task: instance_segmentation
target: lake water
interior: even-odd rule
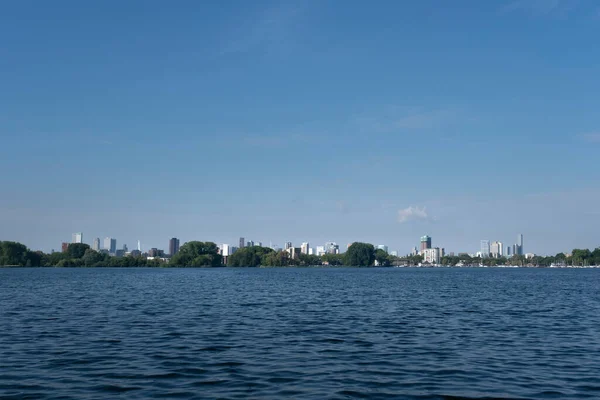
[[[355,269],[347,268],[223,269],[0,269],[0,399],[214,398],[308,399],[347,398],[467,399],[493,398],[524,399],[600,398],[600,270],[496,269]]]

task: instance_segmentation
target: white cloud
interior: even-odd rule
[[[422,207],[416,206],[417,207],[409,206],[408,208],[402,209],[398,211],[398,223],[404,223],[413,220],[429,220],[430,218],[426,210],[426,207]]]
[[[595,143],[600,143],[600,132],[589,132],[591,133],[587,133],[580,135],[582,139],[586,141],[586,142]]]

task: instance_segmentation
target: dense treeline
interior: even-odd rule
[[[168,262],[158,259],[147,259],[143,257],[114,257],[92,250],[89,245],[77,243],[69,245],[66,252],[47,254],[39,251],[33,252],[21,243],[0,240],[0,266],[43,267],[215,267],[224,265],[216,243],[192,241],[181,246],[180,251]],[[254,246],[240,249],[227,259],[227,265],[234,267],[278,266],[305,266],[328,265],[332,266],[417,265],[422,261],[421,255],[400,258],[388,255],[385,251],[374,248],[372,244],[354,242],[344,254],[327,254],[320,256],[301,254],[293,258],[285,251],[275,251],[269,248]],[[574,249],[569,257],[562,253],[546,257],[536,256],[529,260],[522,256],[516,256],[509,258],[473,258],[467,255],[442,257],[441,264],[450,266],[461,265],[477,265],[496,266],[503,265],[536,266],[564,265],[571,266],[600,265],[600,247],[592,251],[585,249]]]

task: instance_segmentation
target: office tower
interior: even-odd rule
[[[263,246],[262,243],[263,242],[258,242],[254,245],[261,247]]]
[[[141,243],[139,239],[137,242],[137,250],[141,252]]]
[[[66,253],[68,250],[69,243],[63,242],[61,246],[61,249],[63,253]]]
[[[308,252],[309,255],[315,255],[315,252],[313,248],[309,247]]]
[[[429,248],[423,250],[423,262],[426,263],[434,264],[438,264],[440,263],[441,253],[439,248]]]
[[[249,240],[245,243],[245,247],[254,247],[255,245],[254,241],[250,240]]]
[[[523,241],[523,234],[519,234],[517,238],[517,245],[518,255],[522,255],[524,254]]]
[[[239,242],[239,247],[240,249],[245,247],[245,241],[244,237],[240,237]]]
[[[507,246],[506,251],[507,258],[508,257],[512,256],[511,255],[511,246]]]
[[[171,238],[169,241],[169,254],[170,256],[174,256],[179,250],[180,244],[180,242],[178,238]]]
[[[107,236],[104,240],[104,249],[108,251],[110,255],[111,254],[116,254],[116,239],[108,237]]]
[[[430,249],[432,245],[432,238],[426,235],[421,237],[421,251],[425,250],[426,249]]]
[[[376,249],[379,249],[385,251],[387,254],[388,252],[388,246],[384,245],[378,245]]]
[[[100,249],[100,238],[95,238],[93,242],[92,250],[97,251],[101,250]]]
[[[301,250],[301,254],[309,254],[309,243],[307,242],[303,242],[305,243],[302,243],[300,248]]]
[[[503,256],[503,246],[502,242],[496,241],[495,241],[491,243],[490,248],[490,252],[493,258],[498,258]]]
[[[128,252],[128,247],[125,243],[123,246],[123,249],[122,249],[124,253]]]
[[[316,249],[316,254],[317,256],[321,256],[325,254],[326,250],[325,251],[325,246],[317,246]]]
[[[325,252],[328,254],[339,254],[339,245],[334,242],[327,242],[324,247],[325,247]]]
[[[284,248],[284,250],[287,250],[293,247],[292,242],[286,242]]]
[[[76,233],[72,234],[72,243],[83,243],[83,233],[79,232],[80,233]]]
[[[484,258],[489,257],[490,253],[490,241],[488,240],[481,240],[481,257]]]

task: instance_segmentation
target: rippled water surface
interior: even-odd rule
[[[210,398],[312,399],[341,398],[509,398],[600,398],[600,270],[458,269],[0,269],[0,398],[9,399]]]

